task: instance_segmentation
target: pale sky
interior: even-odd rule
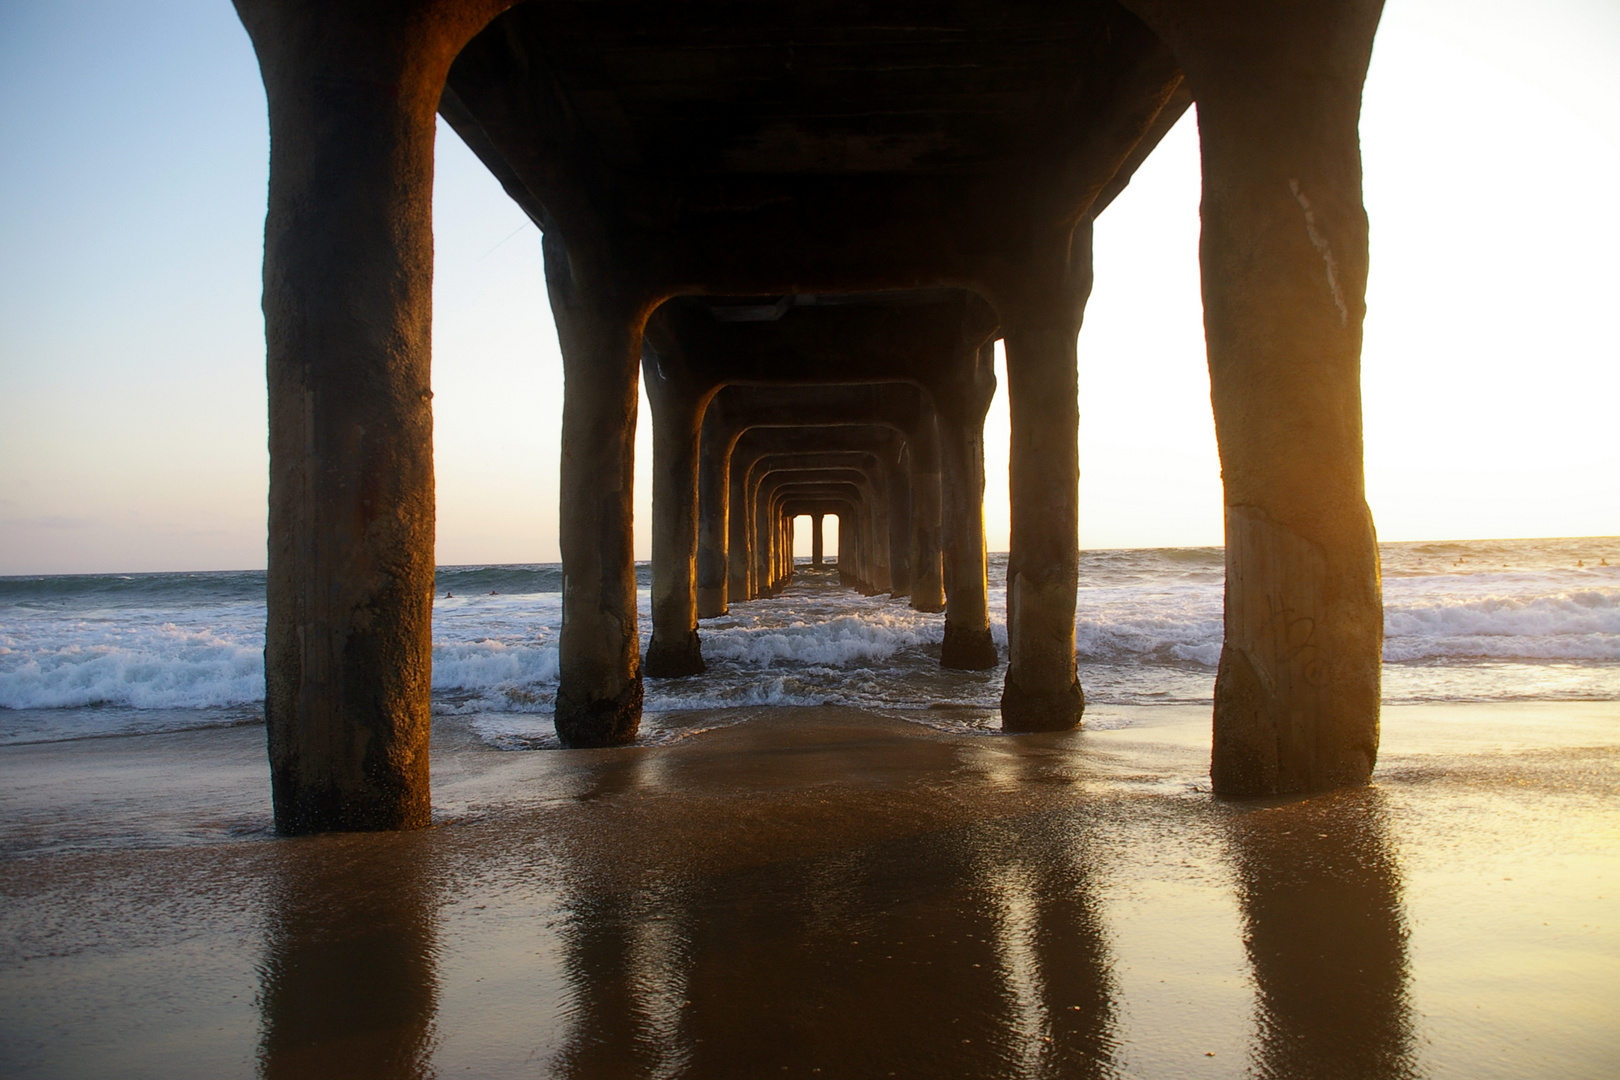
[[[152,3],[9,0],[0,5],[0,574],[263,567],[266,471],[262,320],[258,309],[267,148],[263,93],[248,40],[227,0]],[[1620,534],[1620,262],[1620,3],[1604,0],[1389,0],[1368,80],[1362,129],[1373,252],[1363,369],[1369,502],[1384,540]],[[1222,512],[1197,291],[1198,178],[1196,132],[1189,116],[1097,224],[1096,282],[1081,338],[1081,545],[1088,547],[1219,544]],[[562,372],[543,281],[538,234],[456,137],[441,125],[436,193],[435,402],[440,564],[555,561]],[[992,551],[1006,548],[1006,412],[999,394],[988,423],[986,526]],[[637,557],[648,554],[650,421],[644,407],[638,454]]]

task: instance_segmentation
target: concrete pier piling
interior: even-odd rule
[[[654,417],[653,468],[652,634],[648,647],[644,671],[648,677],[672,677],[702,674],[705,670],[698,636],[697,563],[699,541],[699,436],[704,409],[712,392],[689,384],[677,364],[662,365],[654,349],[643,348],[643,366],[647,396]]]
[[[1296,7],[1278,2],[1144,5],[1143,16],[1174,48],[1199,103],[1204,192],[1201,256],[1212,395],[1226,500],[1226,639],[1216,685],[1212,779],[1217,790],[1231,795],[1299,792],[1367,782],[1377,754],[1383,616],[1376,539],[1364,492],[1359,364],[1368,258],[1368,225],[1362,202],[1358,128],[1361,93],[1381,6],[1378,0]]]
[[[567,389],[564,401],[559,537],[564,569],[563,618],[559,645],[560,677],[555,713],[558,736],[569,747],[620,745],[632,741],[638,732],[643,698],[633,551],[633,471],[642,329],[649,305],[619,292],[616,275],[571,251],[555,231],[545,237],[547,283],[557,323]]]
[[[1047,252],[1008,286],[1003,310],[1011,435],[1009,460],[1011,511],[1007,588],[1009,664],[1001,702],[1003,728],[1015,731],[1058,730],[1078,726],[1084,709],[1084,696],[1077,677],[1073,630],[1078,582],[1078,401],[1076,346],[1083,308],[1091,287],[1091,221],[1078,224],[1063,246]]]
[[[991,637],[987,596],[986,544],[983,515],[984,489],[984,419],[995,390],[993,342],[980,348],[978,361],[949,392],[936,395],[946,536],[942,560],[946,598],[945,624],[941,653],[942,667],[970,670],[992,670],[998,663],[997,650]]]
[[[428,750],[434,526],[431,393],[432,184],[437,107],[451,62],[467,41],[504,7],[504,3],[422,2],[383,11],[358,0],[315,6],[240,0],[236,7],[257,53],[269,103],[270,170],[263,281],[267,349],[270,461],[265,710],[276,828],[283,833],[420,828],[431,821]]]

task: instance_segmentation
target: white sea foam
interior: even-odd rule
[[[1620,563],[1620,541],[1522,541],[1384,546],[1386,698],[1401,701],[1620,697],[1620,568],[1595,564],[1601,556]],[[200,723],[219,719],[208,710],[256,708],[263,695],[263,574],[0,579],[0,710],[32,710],[28,731],[39,729],[38,710],[104,707],[109,724],[128,726],[139,711],[198,709]],[[941,705],[994,711],[1003,673],[943,672],[936,663],[944,618],[912,611],[902,602],[829,587],[797,586],[776,599],[734,604],[728,616],[703,622],[700,631],[709,673],[696,679],[647,680],[646,707],[652,716],[747,706],[837,703],[896,710]],[[1077,602],[1076,651],[1089,701],[1101,704],[1208,701],[1222,644],[1223,567],[1219,549],[1086,553]],[[434,709],[478,719],[496,745],[540,739],[555,698],[561,609],[556,567],[474,567],[441,571],[433,625]],[[1004,557],[991,563],[992,635],[1006,655]],[[643,649],[650,629],[646,588],[639,593]],[[0,711],[0,741],[15,738]],[[509,716],[511,731],[488,718]],[[84,729],[83,717],[63,729]]]
[[[66,708],[115,704],[142,709],[204,708],[227,706],[263,700],[262,631],[240,635],[203,626],[168,623],[122,625],[106,620],[55,623],[33,620],[21,624],[11,623],[0,637],[0,708]]]
[[[833,617],[822,623],[796,618],[784,625],[774,624],[749,612],[717,625],[705,626],[703,649],[706,657],[715,660],[730,660],[747,667],[762,668],[778,664],[838,666],[889,659],[907,647],[937,642],[943,630],[934,624],[938,619],[928,619],[906,609],[882,609]]]
[[[1477,596],[1414,597],[1405,603],[1387,603],[1385,660],[1402,661],[1462,657],[1580,661],[1620,661],[1620,590],[1585,589],[1548,595],[1492,594]]]

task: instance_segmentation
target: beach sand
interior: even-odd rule
[[[273,838],[261,726],[0,747],[0,1075],[19,1077],[693,1076],[1614,1077],[1620,1047],[1620,703],[1388,707],[1375,785],[1313,798],[1225,801],[1208,794],[1208,707],[1107,708],[1092,715],[1102,730],[1023,736],[951,734],[880,714],[835,708],[762,710],[686,717],[694,732],[668,745],[605,751],[494,752],[446,719],[434,732],[435,828],[414,834]]]

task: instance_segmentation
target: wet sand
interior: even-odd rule
[[[1091,715],[1124,728],[1038,736],[953,735],[881,715],[834,708],[763,710],[665,746],[609,751],[497,753],[445,722],[435,731],[435,828],[417,834],[272,838],[261,727],[0,747],[0,1075],[23,1077],[693,1076],[1434,1077],[1614,1076],[1620,1043],[1620,703],[1390,707],[1375,786],[1313,798],[1232,802],[1207,793],[1208,708],[1112,708]]]

